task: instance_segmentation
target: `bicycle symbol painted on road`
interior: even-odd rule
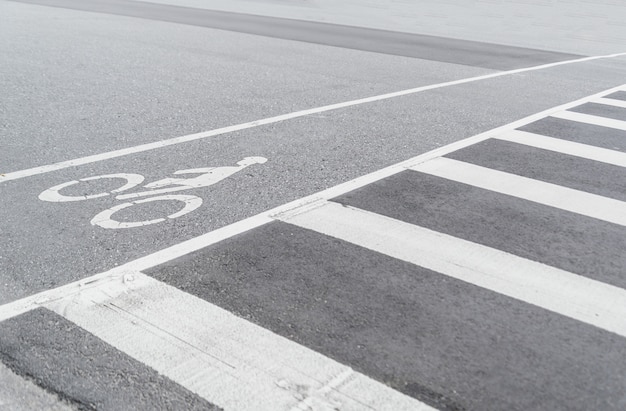
[[[181,191],[210,186],[252,165],[265,163],[267,159],[263,157],[247,157],[237,163],[237,166],[211,167],[180,170],[173,173],[177,175],[198,174],[194,177],[170,177],[155,181],[142,186],[148,190],[116,195],[115,200],[133,200],[107,209],[99,213],[91,220],[91,224],[107,229],[131,228],[149,225],[180,217],[194,211],[202,205],[203,199],[194,195],[172,194],[166,194]],[[67,182],[52,187],[42,192],[39,196],[40,200],[50,202],[73,202],[94,199],[128,191],[143,183],[145,177],[139,174],[120,173],[95,176]],[[113,218],[115,213],[138,204],[142,204],[156,201],[178,201],[183,203],[182,209],[166,217],[143,221],[125,222],[118,221]],[[101,179],[121,179],[127,181],[124,185],[111,191],[79,196],[64,195],[60,191],[83,182],[95,181]]]

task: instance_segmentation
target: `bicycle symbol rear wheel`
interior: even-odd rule
[[[144,179],[143,175],[126,173],[117,173],[119,174],[100,175],[67,182],[50,188],[44,191],[39,195],[39,199],[43,201],[54,202],[68,202],[81,201],[108,196],[109,194],[122,192],[132,188],[142,183]],[[81,182],[95,181],[102,179],[122,179],[126,180],[126,183],[120,187],[109,192],[104,192],[91,194],[80,196],[70,196],[61,194],[60,190],[80,183]]]

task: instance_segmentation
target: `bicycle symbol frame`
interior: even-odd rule
[[[92,225],[107,229],[115,229],[139,227],[155,224],[180,217],[194,211],[202,205],[203,200],[199,196],[184,194],[168,194],[175,192],[210,186],[254,164],[263,164],[268,160],[263,157],[246,157],[235,166],[188,169],[176,171],[174,175],[196,174],[197,176],[189,178],[181,177],[171,177],[155,181],[142,187],[148,190],[116,195],[115,199],[124,200],[146,197],[114,206],[99,213],[90,221]],[[74,202],[100,198],[130,190],[142,184],[145,178],[141,174],[123,173],[110,174],[94,176],[71,181],[60,184],[43,191],[39,196],[40,200],[48,202]],[[127,222],[118,221],[114,219],[115,213],[138,204],[142,204],[157,201],[178,201],[183,203],[183,207],[178,211],[167,216],[150,220]],[[84,182],[94,181],[102,179],[121,179],[126,181],[122,186],[111,191],[79,196],[64,195],[60,191],[68,187]]]

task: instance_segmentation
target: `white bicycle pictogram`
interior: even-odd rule
[[[188,178],[182,177],[170,177],[155,181],[142,186],[148,190],[116,195],[115,200],[128,200],[147,197],[114,206],[99,213],[91,220],[91,224],[108,229],[130,228],[144,226],[158,223],[183,216],[195,210],[201,206],[203,201],[201,197],[185,194],[165,194],[210,186],[254,164],[263,164],[268,160],[263,157],[247,157],[236,163],[238,166],[212,167],[180,170],[173,173],[175,175],[197,174],[197,176]],[[133,189],[143,183],[145,176],[129,173],[110,174],[94,176],[71,181],[60,184],[43,191],[39,196],[40,200],[50,202],[72,202],[81,201],[104,197]],[[142,204],[157,201],[178,201],[183,203],[182,209],[163,218],[142,221],[124,222],[118,221],[113,218],[115,213],[138,204]],[[79,196],[64,195],[60,191],[83,182],[95,181],[101,179],[120,179],[126,181],[122,186],[111,191]]]

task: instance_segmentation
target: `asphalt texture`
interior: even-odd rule
[[[0,311],[9,303],[101,273],[136,259],[390,165],[553,107],[625,84],[626,56],[596,59],[447,86],[274,123],[6,181],[4,174],[359,98],[615,51],[612,37],[599,38],[580,47],[540,47],[527,36],[509,37],[506,31],[482,41],[479,36],[443,36],[435,30],[392,32],[393,27],[346,26],[346,21],[285,20],[289,13],[262,16],[213,10],[190,1],[162,3],[49,0],[18,2],[0,0],[0,213]],[[626,402],[623,337],[411,264],[284,223],[275,222],[151,270],[149,275],[338,361],[397,390],[441,409],[624,409]],[[624,290],[626,234],[623,226],[408,170],[331,200],[387,216],[559,268]],[[125,395],[146,391],[136,408],[169,409],[168,397],[190,406],[211,407],[211,398],[201,398],[50,311],[40,309],[0,322],[0,361],[13,371],[0,375],[9,397],[28,391],[34,409],[94,404],[115,409],[121,375],[136,376]],[[132,173],[146,178],[127,194],[184,169],[231,166],[251,155],[267,158],[213,185],[174,193],[201,197],[202,207],[184,216],[137,228],[107,229],[89,223],[99,213],[128,202],[111,195],[75,202],[47,202],[38,198],[46,189],[93,176]],[[624,168],[499,140],[489,140],[445,155],[450,158],[625,201]],[[626,131],[545,116],[518,129],[626,153]],[[149,221],[178,211],[180,202],[164,201],[134,205],[113,214],[121,222]],[[60,190],[64,195],[86,195],[118,189],[121,179],[83,181]],[[624,121],[626,109],[588,102],[568,110]],[[556,26],[581,20],[578,14],[563,9]],[[529,13],[541,13],[548,8],[524,3]],[[605,97],[626,102],[626,92],[618,91]],[[597,5],[597,14],[613,5]]]
[[[78,2],[74,0],[18,0],[25,3],[142,18],[231,31],[352,49],[459,64],[502,70],[517,68],[520,63],[530,66],[572,59],[582,56],[572,54],[552,52],[438,37],[378,30],[332,24],[269,17],[160,4],[122,0],[85,0]]]
[[[608,409],[623,400],[626,365],[621,359],[626,353],[626,343],[624,339],[537,308],[342,241],[283,223],[276,222],[148,271],[151,276],[222,307],[240,316],[333,358],[441,410],[513,410],[536,409],[571,410]]]
[[[490,140],[450,154],[446,157],[546,182],[623,201],[626,201],[626,170],[622,167],[540,149],[510,142],[498,140]],[[587,170],[582,174],[580,170]]]
[[[578,143],[586,144],[618,151],[626,152],[626,131],[610,129],[604,127],[570,121],[552,117],[548,117],[518,128],[520,130],[557,138]]]
[[[110,410],[133,409],[139,410],[166,409],[214,410],[220,409],[165,378],[136,360],[121,353],[62,317],[45,309],[38,309],[3,322],[0,326],[0,360],[17,373],[30,378],[38,385],[59,396],[79,410]]]

